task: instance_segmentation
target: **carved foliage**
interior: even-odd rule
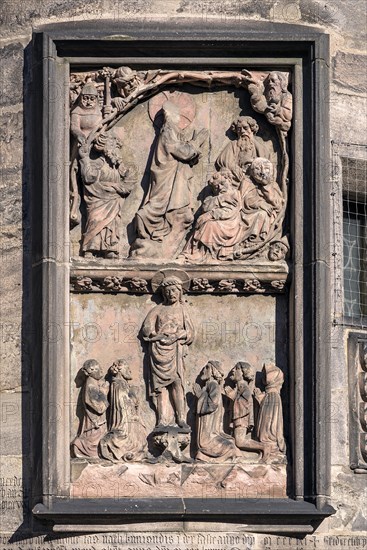
[[[365,342],[360,344],[360,361],[359,384],[359,408],[358,408],[360,427],[360,452],[363,459],[367,467],[367,343]]]
[[[194,277],[191,281],[188,292],[193,294],[214,293],[238,293],[243,294],[284,292],[286,287],[287,279],[262,280],[254,278],[218,279],[210,279],[203,277]],[[81,276],[73,276],[71,282],[73,292],[98,292],[114,293],[123,292],[143,294],[152,292],[150,281],[139,277],[126,277],[110,276],[102,278],[95,276],[91,277]]]

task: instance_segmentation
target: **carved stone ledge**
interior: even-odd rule
[[[162,514],[166,515],[168,521],[187,521],[197,518],[223,522],[227,517],[233,522],[243,523],[247,531],[256,533],[305,534],[313,533],[322,520],[334,513],[334,509],[330,506],[325,506],[320,510],[312,503],[287,499],[240,499],[228,498],[223,500],[217,499],[206,499],[156,498],[154,499],[127,499],[123,501],[114,499],[102,499],[97,502],[90,499],[78,499],[71,501],[54,501],[49,506],[39,503],[33,509],[34,516],[38,519],[53,522],[53,532],[95,532],[122,531],[126,530],[125,522],[132,521],[148,521],[152,526],[156,522],[161,522]]]
[[[215,293],[220,294],[227,293],[253,294],[262,293],[272,294],[285,292],[289,276],[289,269],[286,261],[274,263],[265,262],[250,263],[239,265],[212,265],[208,271],[207,266],[184,266],[185,271],[189,274],[191,281],[189,293],[198,294]],[[71,290],[78,293],[83,292],[124,293],[143,294],[152,292],[151,281],[157,269],[154,264],[121,266],[113,263],[103,265],[95,263],[78,262],[72,265],[71,274]],[[184,267],[179,264],[166,265],[173,268]]]

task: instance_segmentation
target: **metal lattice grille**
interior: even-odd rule
[[[351,156],[341,156],[342,179],[343,189],[343,286],[344,290],[343,297],[343,312],[344,322],[353,326],[366,327],[367,323],[367,162],[366,158],[367,152],[367,146],[354,145],[351,149]]]

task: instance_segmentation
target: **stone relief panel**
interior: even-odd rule
[[[288,138],[292,119],[291,74],[282,72],[235,71],[141,70],[124,66],[70,74],[70,139],[71,345],[72,402],[70,435],[72,497],[89,497],[88,488],[95,487],[99,497],[143,497],[150,496],[215,497],[238,486],[245,497],[283,497],[287,491],[288,386],[287,291],[291,260],[288,196],[290,183]]]
[[[284,281],[288,272],[287,258],[290,252],[287,211],[289,178],[288,134],[291,127],[292,105],[290,74],[281,72],[237,71],[178,71],[161,69],[140,71],[127,67],[84,73],[72,73],[70,85],[70,122],[71,144],[70,195],[71,247],[73,262],[73,275],[77,277],[82,266],[90,265],[91,275],[100,266],[110,267],[109,260],[114,260],[114,266],[129,269],[132,275],[143,265],[158,264],[163,261],[175,264],[196,265],[201,272],[207,264],[250,266],[267,273],[282,269]],[[154,275],[151,269],[148,280]]]
[[[92,482],[102,496],[113,496],[117,486],[122,486],[122,496],[150,496],[158,488],[161,496],[177,495],[199,497],[204,495],[215,497],[226,486],[228,490],[238,484],[252,496],[269,496],[269,489],[277,496],[285,496],[287,459],[283,405],[287,416],[288,394],[280,391],[287,373],[286,298],[257,295],[238,297],[232,294],[186,295],[191,280],[185,271],[170,268],[157,271],[152,279],[153,297],[146,294],[73,294],[71,303],[72,331],[72,397],[71,454],[73,493],[74,497],[82,497]],[[96,357],[85,361],[80,373],[80,357]],[[276,311],[281,320],[274,322]],[[254,478],[261,484],[255,488]]]
[[[358,474],[367,474],[367,339],[365,334],[351,332],[349,336],[348,346],[349,364],[349,397],[351,410],[350,419],[350,466],[353,471]]]

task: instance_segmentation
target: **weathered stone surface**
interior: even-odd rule
[[[338,93],[332,93],[330,99],[330,126],[332,139],[337,142],[351,144],[348,149],[351,156],[354,156],[353,145],[358,144],[365,145],[366,141],[365,137],[367,108],[367,98]],[[351,116],[351,112],[358,113],[358,116]]]
[[[23,102],[23,88],[22,84],[23,78],[23,45],[18,42],[10,44],[0,49],[1,77],[1,85],[0,106],[13,105]]]
[[[22,263],[23,257],[21,233],[21,227],[18,225],[3,225],[0,234],[1,266],[2,277],[0,282],[1,322],[1,366],[0,389],[10,389],[19,388],[22,382],[21,365],[22,295]]]
[[[91,0],[88,4],[88,9],[86,13],[86,3],[82,0],[63,0],[44,2],[41,3],[36,0],[4,0],[2,12],[0,18],[0,22],[3,28],[7,30],[10,35],[15,32],[23,34],[28,24],[30,32],[32,24],[36,24],[45,19],[53,23],[59,20],[63,20],[68,22],[81,20],[84,15],[99,20],[107,17],[114,21],[122,20],[128,14],[139,14],[148,10],[151,2],[146,0]]]
[[[330,525],[330,532],[334,529],[343,529],[345,533],[350,530],[355,522],[359,522],[363,517],[367,519],[367,489],[365,479],[366,476],[362,474],[350,474],[351,470],[347,467],[332,467],[332,483],[331,490],[332,496],[337,513],[329,519]]]
[[[14,456],[0,456],[0,498],[1,502],[0,515],[1,533],[12,533],[20,528],[21,532],[26,530],[29,525],[30,517],[31,494],[30,493],[30,479],[29,464],[27,459]]]
[[[367,92],[367,72],[366,70],[367,56],[356,53],[353,53],[338,51],[332,60],[333,78],[333,82],[339,86],[346,88],[354,92],[364,94]],[[352,66],[354,70],[350,70]]]
[[[0,410],[0,434],[4,456],[11,455],[27,455],[29,451],[29,434],[28,419],[30,418],[29,397],[28,393],[20,392],[9,392],[0,394],[1,409]]]
[[[331,396],[331,403],[329,425],[332,440],[331,445],[332,463],[341,465],[345,464],[345,455],[348,448],[348,405],[349,407],[348,398],[348,393],[344,389],[333,389]]]
[[[239,2],[236,0],[224,0],[219,3],[213,2],[209,0],[181,0],[178,4],[177,13],[194,14],[200,15],[205,21],[208,16],[216,15],[221,17],[224,24],[226,18],[234,17],[238,19],[247,17],[249,16],[267,19],[269,16],[273,2],[270,0],[262,1],[256,0],[253,2]]]
[[[3,225],[12,226],[16,224],[20,224],[22,221],[22,173],[18,168],[12,169],[7,169],[3,168],[1,172],[0,185],[0,190],[2,198],[0,205],[0,214]]]
[[[8,112],[1,113],[0,120],[0,138],[1,142],[0,155],[2,167],[2,170],[18,168],[21,168],[23,160],[22,155],[23,125],[23,111],[15,112]],[[3,178],[7,176],[3,173]]]
[[[287,2],[290,12],[294,12],[294,5],[299,6],[301,11],[300,18],[296,21],[289,21],[295,23],[304,23],[320,25],[332,33],[334,32],[343,36],[346,47],[352,47],[363,50],[366,42],[365,7],[359,0],[351,0],[347,2],[341,0],[331,3],[329,2],[321,3],[316,0],[305,0],[301,2]]]
[[[286,465],[273,465],[269,467],[263,464],[207,464],[183,465],[173,464],[134,464],[128,465],[114,464],[101,466],[96,464],[89,464],[82,472],[80,476],[72,485],[71,492],[73,498],[80,498],[107,497],[116,499],[123,498],[153,498],[158,494],[162,497],[195,497],[199,499],[218,498],[222,499],[231,498],[257,498],[261,499],[286,498]]]

